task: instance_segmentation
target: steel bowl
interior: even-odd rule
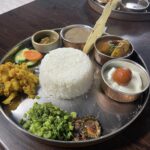
[[[95,60],[96,60],[98,64],[102,65],[108,61],[112,59],[116,59],[116,57],[112,57],[101,52],[100,51],[99,49],[98,51],[97,44],[97,43],[101,41],[112,40],[123,40],[123,38],[118,36],[112,35],[108,35],[101,37],[96,40],[94,44],[94,54]],[[130,41],[130,44],[129,53],[126,55],[118,58],[129,58],[132,54],[134,50],[132,43]]]
[[[60,47],[61,44],[59,35],[56,31],[52,30],[43,30],[39,31],[33,34],[31,38],[32,44],[34,48],[38,51],[42,53],[47,53],[52,50],[57,48]],[[44,38],[45,37],[47,36],[53,36],[55,37],[55,41],[45,44],[43,44],[39,43],[40,39]]]
[[[137,63],[131,60],[127,59],[114,59],[109,61],[103,65],[101,70],[102,82],[102,89],[105,94],[112,99],[119,102],[125,102],[123,103],[135,101],[141,94],[142,93],[148,88],[150,84],[150,80],[148,72],[140,65]],[[109,84],[106,76],[106,72],[112,68],[113,67],[127,67],[131,70],[133,70],[139,73],[142,81],[142,89],[140,91],[136,92],[129,92],[131,93],[120,91],[119,89],[115,89]]]
[[[82,50],[86,42],[86,39],[83,43],[83,40],[82,42],[76,41],[78,42],[72,41],[71,40],[66,38],[65,36],[66,32],[70,30],[70,29],[77,28],[85,29],[91,32],[93,31],[92,27],[86,25],[80,24],[73,24],[75,25],[70,25],[65,27],[61,29],[60,34],[61,37],[63,41],[64,46],[67,47],[71,47],[75,48],[80,49]],[[77,33],[75,34],[80,34],[78,33]]]
[[[122,9],[126,10],[127,11],[132,11],[139,12],[144,11],[149,7],[149,3],[148,0],[121,0],[120,4]]]

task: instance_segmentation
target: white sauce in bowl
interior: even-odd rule
[[[139,73],[131,69],[132,74],[132,78],[128,85],[124,86],[120,85],[113,80],[112,75],[116,69],[114,66],[113,68],[112,68],[107,72],[106,72],[105,76],[106,74],[106,79],[108,83],[113,89],[118,90],[122,92],[129,93],[136,93],[141,91],[142,89],[142,81]]]

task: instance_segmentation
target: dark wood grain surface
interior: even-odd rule
[[[47,29],[59,27],[62,27],[66,25],[79,23],[82,24],[93,25],[100,15],[93,11],[88,5],[86,0],[36,0],[36,1],[14,10],[10,12],[4,14],[0,16],[0,59],[5,55],[10,48],[20,41],[31,35],[35,32],[42,29]],[[90,150],[96,149],[107,150],[150,150],[150,101],[145,109],[138,119],[126,129],[121,133],[113,138],[103,143],[96,145],[87,147],[81,149]],[[129,22],[121,21],[110,19],[107,24],[108,29],[107,30],[109,33],[123,36],[131,40],[135,48],[143,58],[150,71],[150,22]],[[46,150],[51,149],[56,150],[65,149],[63,148],[58,148],[35,141],[30,139],[19,131],[14,127],[0,114],[0,140],[2,141],[0,145],[0,149],[3,149],[3,145],[11,150]]]

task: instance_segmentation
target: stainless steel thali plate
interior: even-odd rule
[[[145,107],[149,98],[150,88],[149,88],[141,95],[137,101],[130,103],[125,104],[116,102],[105,96],[101,90],[100,86],[101,82],[101,78],[100,74],[101,66],[96,63],[91,54],[91,59],[95,67],[94,80],[93,86],[92,86],[90,91],[86,94],[78,97],[71,100],[55,100],[47,98],[40,98],[39,103],[50,101],[54,104],[65,110],[70,112],[75,110],[79,116],[92,115],[96,117],[100,121],[102,128],[102,135],[99,137],[101,138],[84,141],[74,142],[76,141],[62,141],[46,139],[38,137],[26,131],[19,125],[18,121],[28,109],[32,106],[35,101],[21,96],[21,100],[15,102],[19,105],[15,105],[13,107],[5,106],[1,105],[0,107],[1,111],[7,120],[13,125],[26,135],[33,140],[37,140],[43,142],[45,142],[52,145],[70,147],[85,146],[93,144],[102,142],[110,138],[119,133],[124,129],[128,127],[141,113]],[[32,48],[31,38],[29,37],[19,43],[15,46],[5,55],[1,61],[1,63],[8,61],[13,61],[13,57],[16,52],[26,47]],[[130,59],[135,61],[140,64],[147,69],[146,65],[143,60],[138,54],[137,52],[134,52]],[[35,69],[38,73],[38,66],[32,69]],[[59,32],[61,29],[54,29]]]
[[[146,21],[150,20],[150,5],[149,7],[146,11],[140,12],[127,11],[123,10],[113,10],[110,16],[112,18],[113,18],[121,20],[136,21]],[[103,11],[104,7],[105,6],[101,4],[96,0],[88,0],[88,3],[92,9],[101,14]]]

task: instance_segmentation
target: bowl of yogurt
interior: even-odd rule
[[[150,83],[150,78],[148,72],[142,66],[135,62],[131,60],[127,59],[115,59],[109,61],[105,64],[103,66],[101,70],[102,82],[102,89],[105,94],[112,99],[119,102],[131,102],[136,100],[140,95],[142,93],[149,87]]]

